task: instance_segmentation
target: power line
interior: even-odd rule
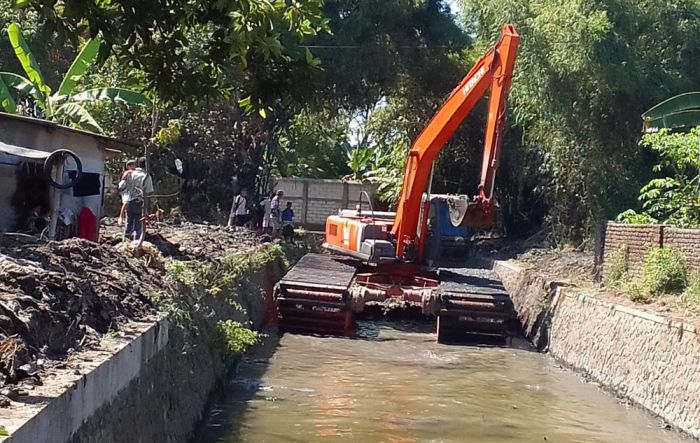
[[[375,45],[371,46],[351,45],[300,45],[300,47],[310,49],[349,49],[372,48],[378,48],[381,46]],[[467,49],[463,46],[451,45],[438,45],[436,46],[392,46],[389,48],[402,49]]]

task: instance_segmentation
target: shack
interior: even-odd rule
[[[138,144],[60,125],[50,121],[4,113],[0,113],[0,232],[21,232],[33,234],[43,234],[50,238],[60,239],[79,235],[81,215],[88,214],[92,220],[91,237],[96,236],[99,224],[94,222],[102,218],[106,187],[110,186],[112,178],[105,165],[108,160],[116,158],[121,152],[136,153]],[[56,151],[75,153],[75,157],[69,155],[51,156]]]

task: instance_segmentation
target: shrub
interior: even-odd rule
[[[651,301],[653,297],[648,293],[644,289],[640,283],[636,281],[628,283],[625,287],[630,300],[634,302],[647,303]]]
[[[244,327],[241,323],[231,320],[217,322],[217,328],[222,335],[225,346],[225,358],[231,358],[242,354],[250,347],[259,343],[261,336],[258,332],[252,330]]]
[[[641,290],[648,296],[655,297],[667,293],[676,293],[682,291],[686,286],[688,279],[685,261],[681,254],[672,248],[663,248],[657,247],[652,249],[646,254],[643,269],[642,286]]]
[[[694,312],[700,313],[700,273],[694,273],[689,276],[688,280],[688,284],[685,290],[681,296],[680,305]]]
[[[626,280],[628,273],[628,262],[629,250],[626,245],[622,245],[614,254],[610,268],[610,272],[608,276],[608,283],[614,285]]]

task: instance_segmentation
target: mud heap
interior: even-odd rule
[[[175,258],[181,260],[202,260],[206,261],[215,260],[227,254],[248,252],[260,244],[260,239],[248,230],[243,228],[228,228],[216,225],[209,225],[186,223],[175,225],[160,222],[157,226],[148,228],[148,234],[146,240],[154,245],[163,256]],[[111,223],[102,229],[101,240],[103,244],[114,246],[122,242],[122,228]]]
[[[101,334],[117,332],[124,323],[148,318],[156,313],[152,297],[165,287],[163,266],[154,266],[153,260],[135,257],[121,241],[121,232],[119,227],[103,227],[101,244],[78,239],[72,239],[59,242],[43,242],[28,236],[0,234],[0,386],[17,383],[21,380],[31,378],[38,380],[38,373],[42,362],[63,358],[75,350],[87,347],[98,340]],[[161,265],[166,256],[179,260],[215,260],[226,254],[249,251],[258,244],[255,234],[244,230],[231,230],[216,226],[185,224],[180,226],[163,225],[149,230],[146,246],[155,253]]]

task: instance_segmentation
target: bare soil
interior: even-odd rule
[[[153,297],[165,287],[162,262],[165,256],[180,260],[215,260],[230,253],[245,253],[260,243],[257,236],[250,231],[187,223],[178,226],[164,225],[149,228],[144,248],[149,252],[147,257],[135,257],[127,243],[121,243],[121,229],[116,226],[102,226],[101,244],[79,239],[71,239],[59,242],[45,242],[29,236],[0,234],[0,389],[0,407],[7,402],[3,396],[20,395],[22,386],[40,384],[42,368],[51,365],[80,349],[89,349],[105,334],[118,334],[128,322],[152,317],[156,313]]]
[[[584,288],[587,292],[601,299],[614,303],[633,307],[640,310],[659,315],[678,321],[689,323],[700,327],[700,312],[683,304],[679,294],[670,294],[659,297],[647,303],[631,301],[624,288],[610,287],[596,280],[596,271],[593,253],[588,251],[578,251],[571,249],[560,250],[549,247],[539,247],[527,242],[515,242],[503,240],[488,240],[478,244],[479,255],[502,260],[511,259],[527,265],[551,281],[564,281],[577,287]]]

